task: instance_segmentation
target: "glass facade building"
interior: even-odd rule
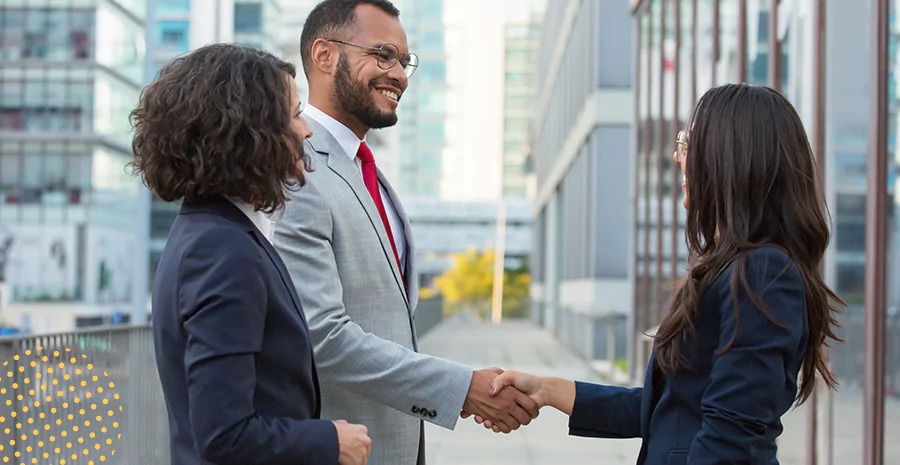
[[[530,139],[536,102],[536,81],[540,32],[540,22],[535,18],[527,23],[507,23],[504,28],[505,49],[504,54],[504,107],[502,177],[502,193],[504,197],[525,197],[527,193],[528,158],[530,154]]]
[[[900,435],[900,287],[900,227],[897,218],[897,165],[900,160],[897,144],[896,48],[897,44],[896,1],[870,0],[830,2],[819,0],[632,0],[636,41],[635,148],[634,153],[633,267],[635,272],[634,315],[631,326],[633,375],[644,370],[652,341],[639,335],[656,327],[667,304],[666,285],[685,271],[684,212],[681,206],[681,173],[670,160],[677,132],[685,127],[696,99],[712,86],[737,82],[766,85],[782,92],[800,112],[819,163],[833,220],[831,244],[824,265],[827,281],[849,305],[840,316],[842,342],[830,350],[830,363],[840,383],[837,393],[821,389],[809,402],[785,415],[785,432],[779,440],[779,458],[782,464],[900,464],[900,444],[886,439]]]
[[[533,248],[530,258],[532,275],[532,319],[545,327],[576,352],[591,360],[597,360],[610,368],[624,362],[628,355],[627,322],[632,309],[633,283],[629,248],[632,213],[626,198],[631,191],[631,156],[633,140],[633,88],[632,26],[628,3],[618,1],[568,0],[548,2],[543,22],[537,70],[537,100],[531,145],[536,184],[534,201]]]
[[[134,227],[138,184],[123,168],[131,159],[129,113],[134,106],[143,83],[145,64],[145,7],[143,0],[0,0],[0,275],[5,279],[10,302],[45,301],[69,301],[90,304],[125,304],[131,301],[134,275],[129,259],[137,241]]]
[[[417,54],[420,60],[419,67],[403,97],[399,110],[400,122],[397,127],[400,143],[397,150],[397,177],[392,182],[400,195],[434,198],[440,197],[443,174],[443,157],[446,146],[446,125],[448,117],[448,88],[445,43],[444,0],[406,0],[395,3],[400,9],[410,51]]]

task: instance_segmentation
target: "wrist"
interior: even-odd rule
[[[575,383],[572,381],[554,377],[543,377],[539,382],[541,392],[540,397],[542,406],[550,406],[565,413],[570,414],[573,408],[575,393]]]

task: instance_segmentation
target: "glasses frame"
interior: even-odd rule
[[[397,57],[389,64],[385,67],[382,63],[382,60],[377,56],[375,56],[380,69],[389,70],[399,61],[408,79],[414,74],[418,66],[418,56],[414,53],[404,54],[400,53],[399,48],[395,44],[386,43],[378,47],[363,45],[336,39],[325,39],[326,41],[381,52],[388,46],[392,47],[397,50]],[[402,63],[407,57],[409,61],[404,66]]]
[[[677,134],[676,141],[676,151],[679,163],[682,163],[686,157],[690,138],[688,131],[682,130]]]

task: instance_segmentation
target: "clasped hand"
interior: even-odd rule
[[[497,367],[475,371],[464,406],[461,417],[466,418],[474,415],[477,422],[498,433],[508,433],[530,423],[532,419],[537,418],[540,408],[544,406],[541,402],[539,392],[539,377],[512,371],[505,372]]]

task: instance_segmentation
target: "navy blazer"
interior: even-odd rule
[[[307,324],[290,277],[279,255],[246,215],[225,198],[183,205],[172,227],[158,267],[152,299],[154,346],[169,418],[171,459],[172,465],[219,464],[224,465],[337,464],[339,451],[336,429],[331,421],[320,420],[320,392]]]
[[[723,272],[702,297],[700,314],[696,325],[699,338],[688,341],[684,349],[688,369],[681,369],[675,377],[661,373],[651,357],[643,387],[633,389],[577,383],[575,403],[569,424],[571,435],[606,438],[644,438],[637,464],[668,465],[736,465],[778,464],[776,441],[783,429],[780,417],[793,405],[797,392],[797,380],[809,333],[804,284],[794,263],[780,249],[762,248],[750,253],[747,259],[746,274],[750,289],[763,299],[767,311],[783,328],[774,324],[756,308],[742,290],[734,300],[730,286],[732,267]],[[718,355],[717,351],[733,342],[730,349]]]

